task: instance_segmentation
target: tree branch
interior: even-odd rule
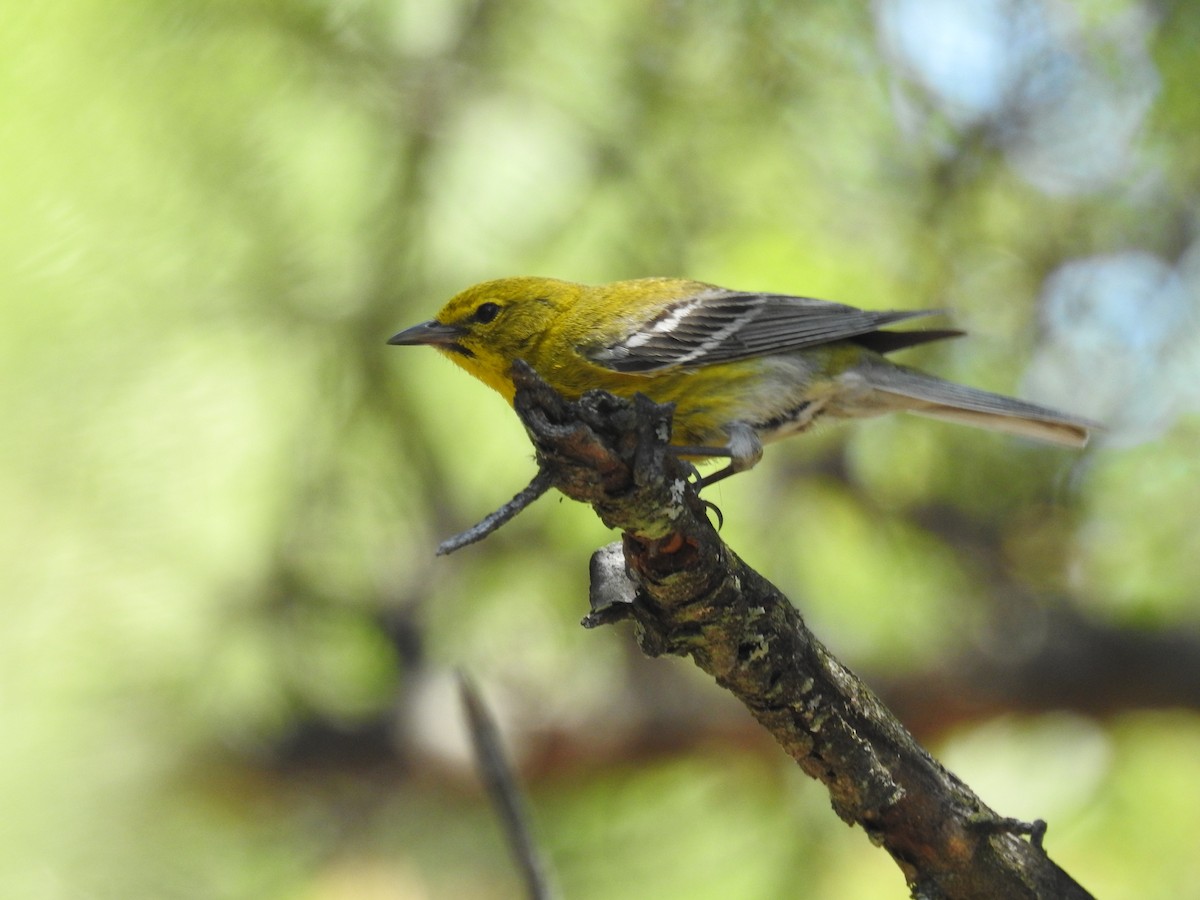
[[[1048,858],[1040,843],[1042,823],[1025,824],[998,815],[926,752],[862,682],[836,660],[807,629],[799,613],[778,590],[740,560],[718,537],[690,480],[692,469],[668,452],[672,410],[640,396],[631,401],[592,391],[576,402],[565,401],[520,362],[514,369],[517,392],[514,404],[536,448],[539,466],[556,488],[573,499],[591,504],[605,524],[622,532],[623,565],[612,548],[593,558],[592,612],[584,621],[589,626],[631,617],[640,647],[649,655],[684,654],[736,696],[808,774],[828,786],[834,810],[847,823],[859,825],[895,859],[916,898],[1086,898],[1091,896]]]

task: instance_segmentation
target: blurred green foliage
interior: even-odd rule
[[[825,641],[882,682],[962,655],[1007,653],[994,622],[1029,621],[1058,603],[1115,628],[1197,634],[1198,247],[1200,11],[1188,4],[1049,0],[673,3],[444,0],[55,0],[8,9],[0,36],[0,285],[6,325],[0,332],[0,557],[7,600],[1,637],[0,892],[11,898],[514,897],[521,888],[463,754],[447,671],[464,664],[485,684],[528,775],[539,832],[568,897],[904,896],[894,864],[831,814],[825,794],[771,748],[745,740],[746,718],[682,661],[638,661],[627,631],[582,632],[588,553],[611,538],[589,511],[548,496],[482,545],[436,560],[431,548],[516,492],[532,474],[531,451],[512,412],[434,354],[385,347],[383,341],[477,279],[535,272],[589,282],[661,273],[884,307],[945,306],[973,336],[913,356],[940,374],[1104,418],[1111,430],[1082,457],[928,421],[898,419],[827,430],[770,449],[761,468],[718,489],[729,543],[792,596]],[[1147,713],[1134,683],[1122,708],[1095,720],[1066,709],[956,723],[933,746],[1003,814],[1049,818],[1051,855],[1100,897],[1183,897],[1195,892],[1200,723],[1194,707]],[[1172,686],[1173,670],[1144,690],[1148,708]]]

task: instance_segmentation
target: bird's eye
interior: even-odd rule
[[[476,309],[473,315],[473,319],[477,322],[484,324],[489,323],[494,320],[499,313],[501,308],[498,304],[490,302],[485,302]]]

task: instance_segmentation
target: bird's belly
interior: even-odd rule
[[[810,427],[823,411],[826,404],[826,398],[811,398],[803,400],[765,419],[748,422],[764,443],[784,438],[803,431]]]
[[[804,431],[821,415],[836,392],[835,383],[823,378],[814,378],[810,359],[797,355],[788,355],[723,366],[719,374],[703,368],[683,375],[660,402],[670,400],[676,403],[674,443],[704,446],[724,446],[728,440],[730,426],[736,423],[751,426],[763,442],[773,441]]]

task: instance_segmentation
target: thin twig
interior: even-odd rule
[[[509,501],[470,528],[441,542],[436,551],[438,556],[447,555],[465,546],[483,539],[505,524],[530,505],[550,488],[553,483],[551,476],[544,469],[540,469],[529,484]]]

